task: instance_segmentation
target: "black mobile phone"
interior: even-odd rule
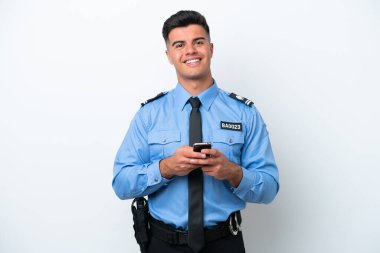
[[[202,149],[211,149],[212,146],[211,143],[206,142],[204,143],[194,143],[193,146],[193,151],[196,152],[201,152]],[[206,157],[210,157],[210,155],[206,155]]]

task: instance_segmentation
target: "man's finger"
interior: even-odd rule
[[[185,155],[189,153],[190,152],[192,152],[192,147],[188,146],[180,146],[182,147],[178,148],[176,152],[180,154]]]
[[[191,158],[195,158],[202,159],[206,158],[206,155],[202,153],[198,152],[194,152],[192,147],[188,146],[183,146],[178,150],[180,154],[186,157]]]
[[[219,156],[220,152],[216,149],[203,149],[202,148],[201,153],[209,155],[214,156],[214,157]]]
[[[211,163],[210,159],[190,159],[190,163],[192,164],[199,165],[210,165]],[[206,155],[204,154],[203,154],[204,156]]]

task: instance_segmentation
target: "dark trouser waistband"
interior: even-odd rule
[[[188,244],[188,235],[187,231],[177,230],[173,228],[173,227],[155,219],[152,217],[150,217],[150,227],[151,235],[154,237],[170,244],[179,245],[184,245]],[[206,243],[226,237],[230,235],[236,235],[240,231],[241,217],[240,211],[232,213],[226,221],[215,226],[209,229],[204,229],[205,239]]]

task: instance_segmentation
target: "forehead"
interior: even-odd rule
[[[185,27],[177,27],[170,31],[168,38],[170,42],[179,41],[183,41],[192,40],[192,39],[201,37],[208,38],[208,35],[204,28],[200,25],[193,24]]]

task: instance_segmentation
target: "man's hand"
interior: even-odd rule
[[[206,154],[201,153],[197,152],[194,152],[192,147],[188,146],[182,146],[176,150],[175,154],[160,161],[160,172],[163,177],[168,179],[174,176],[184,176],[189,174],[193,170],[201,166],[196,164],[192,164],[190,161],[193,159],[198,160],[203,160],[206,158]]]
[[[196,167],[202,167],[203,172],[207,175],[211,176],[219,180],[227,180],[232,187],[236,188],[240,184],[243,174],[242,170],[240,166],[230,161],[226,158],[224,154],[216,149],[204,149],[200,152],[203,154],[211,155],[211,157],[204,159],[190,159],[190,163]]]

